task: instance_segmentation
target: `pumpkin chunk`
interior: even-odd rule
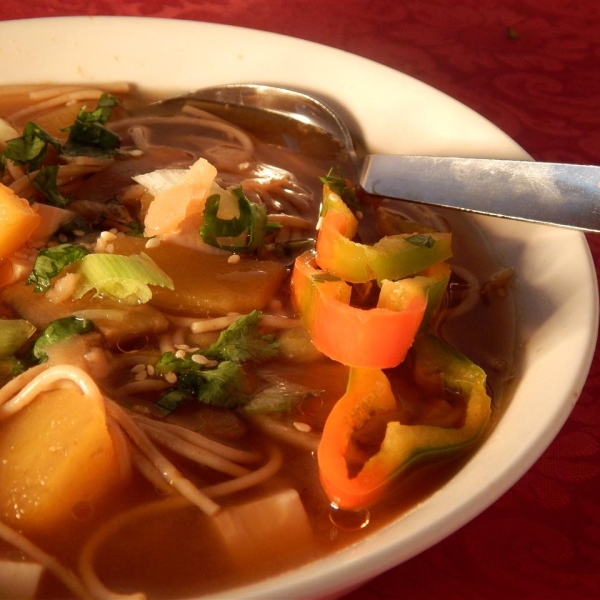
[[[121,476],[111,437],[108,430],[103,406],[89,401],[75,388],[67,387],[53,391],[43,392],[27,406],[0,425],[0,482],[0,518],[9,525],[27,533],[48,533],[70,521],[79,510],[93,513],[109,490],[119,482]]]
[[[9,188],[0,183],[0,258],[5,258],[9,256],[21,247],[27,241],[38,226],[40,222],[40,217],[36,211],[32,208],[26,200],[19,197]]]
[[[207,253],[164,242],[153,248],[145,248],[145,241],[138,238],[124,237],[113,240],[114,253],[129,255],[144,252],[173,280],[174,290],[153,287],[153,296],[149,303],[162,310],[173,313],[195,316],[216,316],[234,312],[244,313],[263,309],[278,289],[286,274],[285,267],[278,263],[264,260],[242,259],[235,264],[229,263],[227,255]]]

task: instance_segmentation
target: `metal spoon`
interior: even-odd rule
[[[303,152],[327,156],[333,166],[339,166],[343,173],[371,194],[488,215],[596,232],[600,232],[600,167],[594,166],[495,159],[368,154],[358,157],[348,127],[333,110],[316,98],[293,90],[257,84],[230,84],[201,89],[179,97],[158,103],[161,111],[170,106],[175,110],[190,102],[262,136],[271,135],[301,148]]]

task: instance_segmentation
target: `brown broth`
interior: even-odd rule
[[[98,572],[106,585],[120,591],[144,591],[150,597],[173,598],[213,592],[264,578],[336,551],[373,533],[425,498],[455,474],[466,458],[425,466],[407,475],[381,502],[357,515],[334,515],[319,483],[315,455],[283,444],[284,459],[282,469],[275,478],[259,490],[252,489],[221,500],[223,506],[243,502],[266,490],[294,487],[298,492],[309,517],[315,545],[289,556],[284,548],[272,547],[272,555],[259,563],[254,561],[245,569],[234,566],[218,539],[208,518],[192,508],[185,508],[133,523],[117,533],[101,549],[97,563]],[[491,294],[467,314],[445,322],[441,331],[444,338],[486,371],[494,406],[494,419],[498,418],[506,401],[507,386],[516,368],[516,328],[514,299],[509,285],[505,294]],[[77,199],[92,197],[105,204],[128,182],[131,175],[167,165],[182,167],[190,164],[214,142],[205,136],[189,140],[189,131],[176,129],[167,124],[152,124],[151,140],[162,152],[149,153],[153,161],[131,159],[106,172],[92,176],[74,192]],[[344,393],[347,369],[325,359],[319,362],[301,365],[276,360],[267,365],[283,376],[325,393],[298,406],[292,418],[306,422],[318,431],[334,401]],[[136,476],[132,485],[114,497],[101,513],[73,523],[71,531],[57,531],[53,540],[41,539],[36,541],[74,569],[82,540],[103,521],[129,505],[160,498],[150,485]],[[434,217],[450,224],[454,242],[454,263],[465,266],[482,282],[488,281],[505,266],[499,263],[489,242],[470,220],[449,211],[442,211]],[[255,159],[258,164],[270,165],[293,173],[301,185],[313,195],[312,218],[317,217],[321,184],[318,178],[326,173],[331,165],[328,157],[299,154],[263,139],[257,142]],[[264,436],[242,417],[241,437],[234,442],[264,448]],[[66,590],[52,577],[45,574],[37,596],[41,598],[63,596]],[[402,210],[417,222],[426,215],[411,205],[403,205]],[[238,183],[240,175],[226,169],[219,173],[224,181]],[[200,409],[201,415],[188,418],[210,420],[219,416],[206,409]],[[196,478],[191,466],[182,460],[181,470]],[[0,544],[0,556],[12,556],[15,552]],[[154,398],[150,395],[139,403],[150,409]],[[107,382],[107,388],[117,390],[123,381]],[[290,301],[285,290],[278,299],[285,304]],[[125,128],[118,124],[112,126],[126,137]],[[202,472],[199,479],[211,483],[211,477]],[[132,104],[141,105],[140,98],[132,98]],[[286,534],[282,532],[281,539],[284,545]]]

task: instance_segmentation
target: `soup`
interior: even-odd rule
[[[277,132],[240,128],[233,116],[214,115],[189,100],[155,110],[126,85],[102,89],[36,86],[4,89],[1,98],[3,165],[0,222],[1,381],[0,400],[0,567],[6,574],[22,570],[36,597],[136,594],[163,598],[205,594],[270,576],[337,550],[380,528],[435,490],[460,467],[500,415],[514,363],[515,326],[510,277],[476,229],[448,211],[437,212],[362,195],[336,169],[324,148],[299,148]]]

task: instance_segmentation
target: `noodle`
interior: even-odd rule
[[[159,473],[176,489],[193,504],[209,515],[216,513],[220,507],[201,492],[188,480],[184,478],[178,469],[159,452],[144,432],[115,402],[107,400],[107,411],[119,424],[138,448],[153,464]]]
[[[82,579],[91,591],[94,598],[133,600],[142,600],[147,597],[142,593],[130,594],[118,594],[108,589],[100,580],[93,567],[94,557],[98,548],[105,540],[132,521],[164,512],[176,510],[190,506],[185,498],[180,497],[159,500],[135,507],[119,514],[96,531],[83,547],[79,561],[79,569]]]
[[[163,431],[159,424],[158,426],[149,423],[142,426],[143,429],[153,441],[168,448],[173,452],[179,455],[187,458],[200,465],[208,466],[217,471],[236,477],[248,474],[248,469],[239,466],[223,458],[208,452],[174,435],[168,431]]]

